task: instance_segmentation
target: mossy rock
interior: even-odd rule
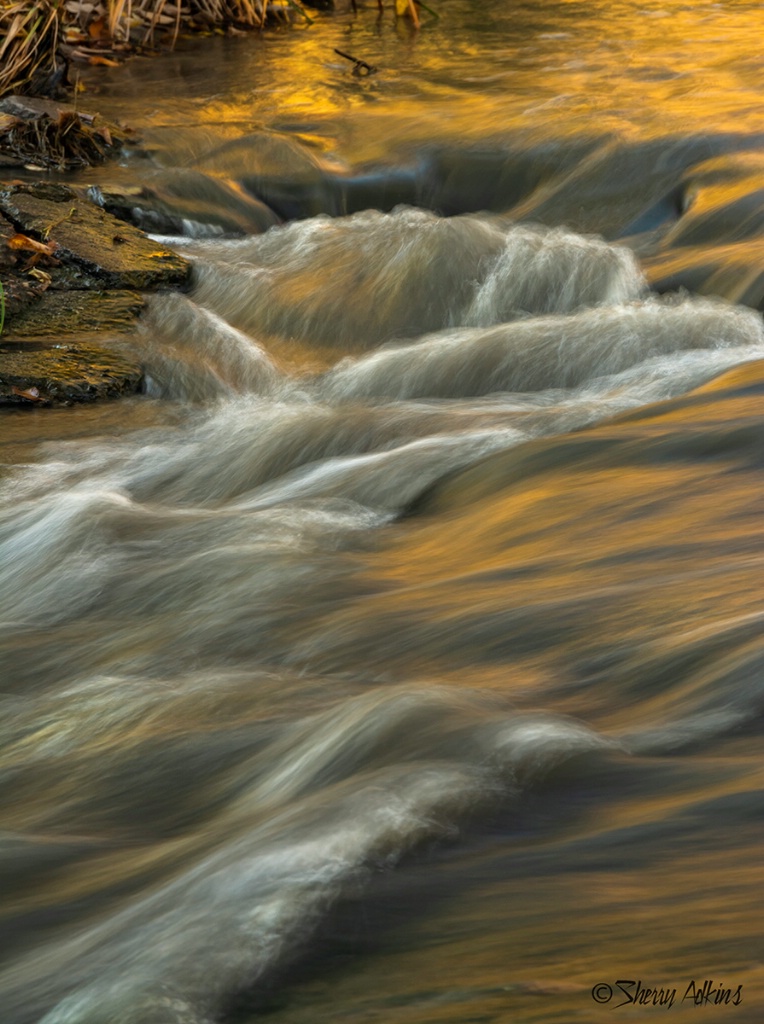
[[[3,335],[0,339],[0,348],[6,341],[45,340],[52,344],[63,338],[81,338],[85,334],[111,334],[122,333],[131,329],[144,306],[142,295],[132,291],[56,292],[49,290],[39,296],[36,302],[14,316],[7,325]]]
[[[139,391],[142,381],[142,373],[139,366],[118,353],[98,344],[87,342],[62,341],[54,345],[44,342],[14,342],[1,339],[0,344],[0,407],[17,406],[30,407],[73,404],[120,396]]]
[[[136,293],[123,291],[98,293],[88,292],[54,293],[48,290],[36,303],[15,317],[0,339],[0,406],[48,406],[86,402],[133,393],[140,389],[143,376],[140,364],[113,350],[97,336],[122,335],[132,327],[143,306],[143,298]],[[83,340],[83,334],[94,336],[92,340]]]
[[[117,219],[68,186],[54,183],[25,183],[0,186],[0,211],[18,233],[53,246],[52,258],[44,257],[40,262],[49,276],[51,288],[63,290],[96,288],[152,290],[182,286],[188,282],[191,270],[189,263],[179,255],[152,240],[136,228]]]

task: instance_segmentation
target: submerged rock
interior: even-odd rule
[[[88,197],[109,212],[145,231],[162,234],[204,237],[248,235],[261,233],[281,222],[274,211],[246,191],[235,182],[219,178],[192,169],[155,172],[148,182],[131,189],[124,186],[90,186]]]

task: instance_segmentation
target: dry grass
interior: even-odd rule
[[[291,11],[300,9],[298,0],[0,0],[0,94],[45,91],[46,82],[65,59],[105,64],[116,54],[153,46],[174,46],[181,31],[212,29],[260,29],[270,20],[289,20]]]
[[[57,0],[0,0],[0,39],[4,40],[0,46],[0,95],[13,91],[23,91],[31,82],[38,71],[55,67],[55,60],[62,20],[62,7]]]
[[[299,0],[0,0],[0,97],[10,93],[50,94],[55,91],[57,71],[64,72],[67,61],[110,64],[115,56],[147,48],[175,46],[180,32],[261,29],[269,22],[287,22],[296,17],[312,22]],[[408,16],[416,28],[420,27],[417,6],[432,14],[436,13],[420,0],[399,0],[388,3],[398,16]],[[378,0],[379,10],[384,10],[384,0]]]
[[[23,165],[65,170],[96,165],[116,155],[122,148],[129,137],[125,128],[104,122],[96,116],[60,108],[58,113],[41,112],[37,116],[26,118],[0,113],[0,153],[6,157],[10,156]]]

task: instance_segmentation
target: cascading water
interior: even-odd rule
[[[408,52],[388,25],[327,16],[305,33],[262,41],[254,71],[244,41],[230,42],[231,65],[191,74],[188,55],[120,71],[137,81],[178,71],[178,106],[149,114],[146,148],[115,173],[111,193],[138,175],[148,224],[169,232],[195,268],[190,294],[155,296],[135,335],[112,341],[141,355],[146,394],[101,408],[5,413],[0,521],[0,587],[3,934],[0,998],[2,1024],[252,1024],[253,1020],[431,1022],[600,1020],[643,990],[642,1009],[690,1022],[703,1012],[753,1023],[764,1005],[761,941],[762,488],[764,340],[756,262],[760,138],[749,97],[764,98],[764,78],[739,86],[735,133],[721,116],[724,74],[754,75],[741,52],[708,74],[715,122],[682,126],[686,61],[673,32],[704,56],[704,31],[731,48],[755,4],[677,6],[661,51],[646,43],[662,7],[541,5],[513,12],[443,0],[442,20]],[[317,54],[355,25],[354,47],[389,73],[350,82]],[[270,61],[277,50],[303,69],[307,90],[286,94]],[[269,97],[279,102],[279,123],[249,124],[249,72],[264,121]],[[587,95],[602,134],[578,131]],[[747,228],[731,229],[744,190]],[[658,96],[671,133],[656,134]],[[416,70],[416,109],[404,97]]]

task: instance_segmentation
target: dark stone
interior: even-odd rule
[[[84,292],[54,293],[48,290],[35,304],[15,317],[0,339],[0,407],[65,405],[115,397],[139,391],[142,380],[142,370],[138,363],[94,340],[82,340],[85,333],[123,333],[132,326],[143,305],[142,296],[131,292]]]
[[[121,186],[92,186],[88,191],[89,198],[109,212],[143,230],[159,234],[204,236],[218,234],[234,236],[262,233],[280,222],[275,213],[263,203],[247,193],[234,182],[207,175],[199,171],[174,169],[170,172],[157,171],[148,182],[131,189]]]
[[[16,230],[39,241],[55,243],[54,261],[50,259],[44,269],[50,278],[50,288],[57,289],[107,288],[148,290],[182,286],[188,282],[191,270],[189,263],[177,254],[152,241],[136,228],[117,219],[68,186],[52,183],[3,185],[0,189],[0,211]]]
[[[0,342],[0,407],[17,406],[34,407],[78,403],[138,392],[142,379],[141,369],[119,354],[95,343],[63,341],[51,347],[42,342],[13,342],[2,338]]]
[[[343,212],[339,207],[335,178],[338,168],[322,159],[296,140],[276,133],[260,131],[229,141],[195,161],[195,169],[214,177],[222,177],[238,183],[244,190],[264,204],[283,220],[308,217],[326,213],[334,214]]]
[[[62,338],[77,339],[88,333],[111,334],[123,333],[132,327],[144,306],[144,300],[138,293],[130,291],[92,292],[87,291],[55,292],[49,290],[39,297],[38,301],[13,318],[0,338],[0,352],[5,342],[21,342],[29,339],[38,340],[45,339],[52,343]],[[0,372],[2,372],[2,355],[0,355]]]
[[[58,116],[62,111],[68,112],[76,110],[73,106],[40,97],[13,94],[2,98],[0,102],[0,113],[5,113],[24,120],[32,120],[42,116],[47,116],[52,119]]]
[[[141,232],[100,209],[77,191],[62,184],[46,183],[0,185],[0,270],[6,319],[0,342],[0,407],[37,407],[87,402],[139,391],[143,375],[139,364],[98,340],[98,336],[124,334],[134,323],[143,306],[143,297],[131,289],[152,290],[186,284],[191,266],[178,255],[153,242]],[[15,234],[27,236],[22,248],[13,243]],[[28,239],[44,244],[35,252]]]

